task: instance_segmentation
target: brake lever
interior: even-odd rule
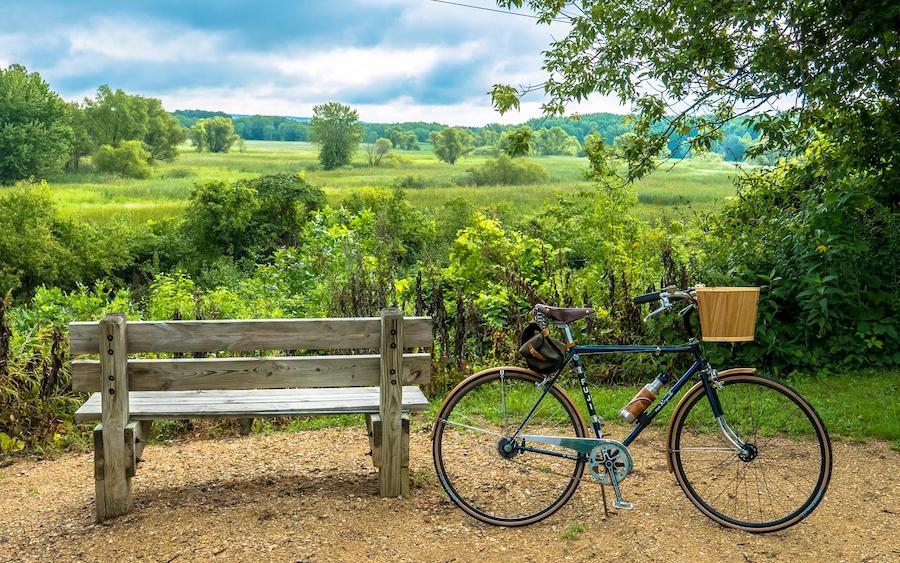
[[[657,316],[663,312],[668,309],[669,305],[662,305],[644,317],[643,321],[645,322],[651,318],[653,318]]]

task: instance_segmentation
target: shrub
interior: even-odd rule
[[[813,144],[802,159],[740,178],[739,197],[717,214],[710,216],[705,225],[705,281],[710,284],[727,279],[730,285],[759,285],[763,287],[756,342],[739,347],[740,362],[755,363],[779,370],[837,368],[841,366],[900,365],[900,323],[895,312],[900,306],[900,284],[899,280],[900,233],[896,212],[896,184],[877,163],[877,173],[863,173],[847,155],[856,149],[821,140]]]
[[[324,191],[307,182],[302,174],[280,173],[237,182],[215,181],[198,184],[195,188],[188,207],[184,227],[198,254],[209,261],[224,255],[239,261],[246,258],[263,258],[280,246],[294,245],[309,211],[321,208],[325,202]],[[198,265],[184,264],[192,268]]]
[[[485,162],[481,167],[468,170],[469,175],[475,185],[515,185],[540,183],[548,181],[549,175],[544,167],[528,160],[514,159],[505,154],[501,154],[495,159]]]
[[[195,172],[188,168],[174,168],[167,171],[162,175],[162,178],[169,179],[176,179],[187,178],[195,175]]]
[[[92,156],[92,161],[96,169],[102,172],[112,173],[131,178],[146,178],[150,176],[152,171],[148,162],[151,156],[141,141],[134,140],[123,142],[116,148],[109,145],[104,145]]]
[[[38,185],[24,184],[3,192],[0,196],[0,290],[17,289],[17,297],[23,294],[27,295],[40,285],[57,286],[69,289],[74,287],[78,282],[92,280],[115,272],[131,261],[125,237],[118,232],[104,230],[93,225],[64,217],[57,209],[44,183]]]

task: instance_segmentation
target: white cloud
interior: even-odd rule
[[[413,79],[424,76],[442,64],[469,61],[483,47],[479,42],[469,42],[453,47],[422,47],[398,48],[386,46],[337,48],[319,51],[299,51],[287,54],[260,55],[251,53],[242,53],[234,56],[235,60],[264,67],[269,67],[282,76],[294,79],[304,85],[304,90],[310,94],[329,95],[352,89],[375,85],[394,80]]]
[[[129,19],[103,17],[93,20],[88,25],[72,28],[66,33],[70,53],[76,55],[91,55],[113,60],[140,62],[208,61],[219,59],[227,50],[226,38],[221,34],[205,31],[193,30],[165,22],[147,21],[136,21]]]
[[[364,121],[435,121],[456,125],[479,125],[491,122],[517,123],[540,115],[540,96],[534,95],[524,102],[520,111],[501,116],[494,111],[485,92],[496,82],[527,86],[544,80],[541,51],[551,42],[551,33],[564,33],[564,25],[538,26],[533,20],[415,0],[363,0],[374,6],[403,5],[403,10],[385,29],[384,40],[373,45],[339,44],[339,40],[319,46],[303,43],[302,33],[289,42],[270,47],[250,47],[223,31],[198,29],[172,19],[99,16],[39,30],[0,34],[0,66],[19,61],[40,72],[56,88],[55,81],[69,86],[61,92],[69,99],[80,99],[102,83],[116,81],[115,86],[137,93],[161,98],[168,109],[204,108],[229,112],[310,116],[314,105],[325,101],[355,98],[359,92],[372,92],[374,103],[354,103]],[[464,98],[454,103],[429,103],[428,96],[445,94],[431,80],[447,79],[440,69],[465,72],[470,64],[472,71]],[[573,107],[572,111],[622,111],[614,99],[601,98]],[[43,67],[31,67],[29,52],[55,53]],[[398,92],[388,86],[411,83],[418,93]],[[139,88],[129,85],[129,76],[138,79]],[[159,68],[173,68],[174,74],[160,73]]]

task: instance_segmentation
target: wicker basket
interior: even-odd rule
[[[756,287],[711,287],[697,286],[696,289],[702,336],[703,341],[716,342],[742,342],[754,340],[759,294],[760,289]]]

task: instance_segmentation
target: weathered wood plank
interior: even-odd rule
[[[376,468],[381,466],[382,427],[380,417],[378,414],[367,415],[367,423],[371,453],[373,460],[373,464]],[[401,418],[402,431],[401,454],[401,467],[409,467],[409,431],[410,419],[409,414],[404,413]]]
[[[335,414],[372,414],[380,412],[379,387],[357,387],[359,388],[313,389],[171,391],[130,392],[130,420],[141,420],[211,418],[239,418],[318,415]],[[418,386],[403,387],[403,411],[428,410],[428,401]],[[95,392],[76,412],[75,419],[81,422],[97,420],[101,415],[100,394]]]
[[[260,319],[192,321],[140,321],[128,323],[127,345],[130,353],[159,352],[196,352],[272,350],[379,349],[381,335],[379,318],[323,318],[319,319]],[[100,347],[96,322],[74,322],[69,324],[71,354],[96,354]],[[406,336],[403,342],[406,348],[418,347],[428,349],[432,348],[432,321],[430,317],[409,317],[406,322]]]
[[[265,389],[319,387],[375,386],[380,384],[380,356],[373,354],[359,355],[228,358],[192,358],[157,360],[150,359],[128,360],[129,390],[136,391],[220,389]],[[98,360],[73,360],[71,370],[73,391],[94,392],[100,390],[103,383]],[[401,380],[404,385],[423,385],[430,381],[432,365],[431,356],[427,353],[405,354]]]
[[[99,341],[103,343],[100,356],[100,364],[103,383],[101,394],[101,412],[103,455],[103,513],[101,514],[98,506],[97,520],[107,519],[126,513],[130,510],[132,501],[130,479],[127,475],[124,429],[128,422],[129,408],[129,399],[127,371],[126,324],[124,314],[109,314],[98,324]]]
[[[401,453],[402,433],[401,416],[402,412],[403,390],[399,375],[402,371],[404,332],[404,322],[402,314],[398,309],[385,309],[381,315],[381,367],[380,404],[379,412],[382,430],[381,466],[379,470],[379,480],[381,497],[397,497],[402,495],[401,472]]]

